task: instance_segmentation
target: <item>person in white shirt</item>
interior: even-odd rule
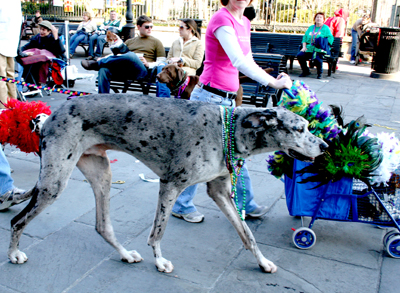
[[[9,1],[7,5],[0,5],[0,77],[14,78],[14,59],[17,55],[22,20],[21,1]],[[0,81],[0,108],[4,108],[3,103],[6,103],[8,97],[13,98],[17,98],[16,85],[12,83],[8,83]]]

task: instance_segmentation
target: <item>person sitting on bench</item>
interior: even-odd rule
[[[99,58],[98,61],[90,60],[83,60],[80,65],[87,70],[98,70],[98,93],[110,93],[110,80],[138,80],[142,81],[146,79],[151,79],[155,72],[159,73],[164,65],[164,61],[166,60],[164,47],[159,39],[151,36],[153,26],[152,21],[149,17],[142,15],[137,20],[137,29],[139,32],[139,36],[127,40],[125,43],[131,52],[120,55],[116,55]],[[169,90],[166,84],[161,83],[157,83],[157,97],[169,97]]]
[[[120,32],[122,28],[122,24],[120,20],[118,20],[118,16],[115,10],[110,11],[110,20],[106,21],[102,24],[98,30],[94,31],[92,35],[89,38],[89,56],[86,60],[96,60],[100,57],[102,56],[103,49],[107,41],[106,40],[106,31],[111,27],[117,28]],[[96,41],[97,43],[96,51],[94,51],[94,48]]]
[[[314,17],[315,24],[310,26],[303,37],[302,42],[302,48],[298,54],[297,53],[297,58],[302,70],[302,74],[300,74],[300,77],[305,77],[311,74],[309,67],[307,65],[307,60],[312,60],[317,68],[317,79],[321,79],[323,70],[323,58],[329,50],[329,44],[332,45],[334,40],[334,38],[328,26],[324,24],[325,16],[323,12],[317,12]]]
[[[76,49],[81,42],[86,40],[91,33],[97,29],[97,28],[96,24],[92,21],[91,14],[88,12],[84,12],[83,15],[83,20],[79,25],[76,31],[72,30],[70,30],[69,34],[73,34],[70,39],[70,59],[72,59]]]

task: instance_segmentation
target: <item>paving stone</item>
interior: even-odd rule
[[[39,243],[30,247],[24,251],[27,255],[29,259],[24,265],[17,265],[7,262],[0,267],[1,272],[0,277],[0,284],[20,292],[61,292],[73,284],[76,280],[81,278],[83,275],[106,259],[114,250],[110,245],[103,240],[92,227],[76,223],[73,223],[68,226],[54,233]],[[117,237],[124,241],[123,236],[117,234]]]

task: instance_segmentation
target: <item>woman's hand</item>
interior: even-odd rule
[[[285,88],[290,89],[292,85],[292,82],[289,76],[285,73],[281,73],[276,79],[275,81],[271,86],[276,89],[281,89]]]
[[[27,56],[31,56],[35,54],[32,52],[27,52],[25,53]]]

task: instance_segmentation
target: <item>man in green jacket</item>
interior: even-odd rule
[[[307,60],[313,59],[312,60],[317,68],[317,79],[321,79],[323,70],[322,66],[323,64],[323,56],[328,53],[329,47],[329,43],[330,45],[334,42],[334,38],[328,26],[324,24],[325,18],[324,13],[318,12],[314,18],[315,24],[310,26],[303,37],[302,42],[302,48],[297,56],[298,61],[302,69],[302,74],[300,74],[300,77],[305,77],[311,74],[311,73],[307,64]],[[316,46],[316,43],[321,44],[322,46]],[[322,38],[323,39],[315,40],[318,38]]]
[[[89,56],[86,60],[95,60],[102,55],[103,49],[106,42],[106,32],[110,27],[114,27],[119,30],[120,32],[122,28],[122,24],[121,21],[117,19],[118,17],[117,13],[113,10],[110,13],[110,20],[106,21],[100,26],[99,30],[96,30],[93,34],[89,39]],[[94,46],[96,41],[97,43],[97,47],[95,53],[94,50]]]

